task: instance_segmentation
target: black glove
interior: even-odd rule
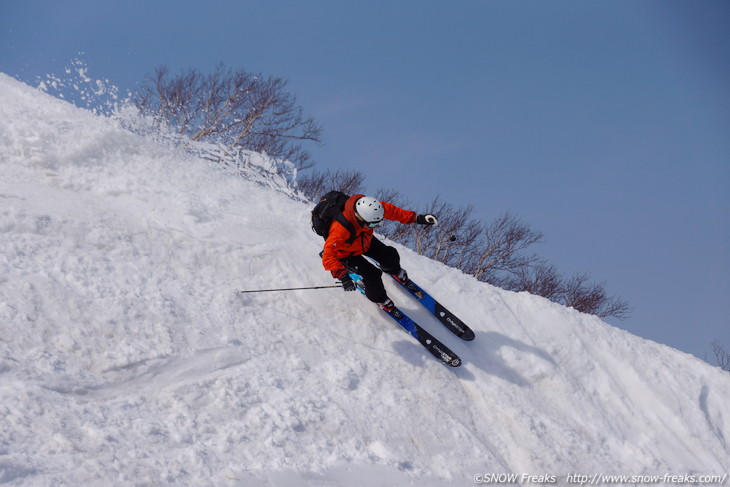
[[[349,274],[345,273],[340,279],[343,287],[344,292],[348,292],[356,290],[356,286],[355,283],[352,278]]]
[[[416,221],[416,223],[424,225],[435,225],[439,222],[438,221],[435,215],[431,214],[427,214],[423,215],[418,215]]]

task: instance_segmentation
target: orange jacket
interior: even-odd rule
[[[363,254],[369,249],[373,235],[373,229],[361,225],[355,215],[354,203],[365,195],[359,194],[350,197],[345,204],[343,215],[353,226],[356,232],[356,236],[352,243],[347,242],[350,238],[350,232],[341,224],[334,219],[331,225],[328,236],[325,242],[322,257],[322,262],[325,269],[331,272],[335,279],[340,279],[346,272],[341,260],[350,257]],[[394,220],[404,224],[416,222],[417,216],[416,212],[404,210],[388,202],[381,202],[384,209],[384,218],[388,220]]]

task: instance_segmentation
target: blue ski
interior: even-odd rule
[[[383,310],[389,316],[413,337],[436,358],[445,364],[451,367],[459,367],[461,364],[461,359],[453,352],[437,339],[416,323],[404,313],[396,307],[389,311]],[[362,281],[362,277],[352,272],[351,276],[355,282],[358,290],[364,295],[365,293]]]
[[[410,279],[405,283],[400,282],[395,276],[390,276],[413,296],[445,326],[453,333],[464,340],[469,341],[474,340],[475,336],[474,332],[460,319],[437,301],[427,292]]]

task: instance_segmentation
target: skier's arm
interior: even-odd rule
[[[405,210],[390,203],[386,202],[381,202],[384,208],[384,218],[390,220],[394,220],[404,224],[416,223],[424,225],[435,225],[439,222],[434,214],[425,214],[424,215],[418,214],[412,211]]]
[[[404,224],[409,224],[415,222],[417,218],[417,214],[412,211],[405,210],[397,206],[387,202],[380,202],[383,206],[384,210],[384,218],[388,220],[394,220]]]
[[[324,269],[331,272],[332,276],[336,279],[341,279],[343,275],[347,274],[346,270],[340,260],[343,257],[338,250],[343,247],[349,237],[349,232],[336,221],[331,227],[330,233],[325,242],[322,254],[322,261]]]

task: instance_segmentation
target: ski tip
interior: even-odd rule
[[[465,333],[460,336],[460,338],[466,341],[473,341],[475,338],[475,334],[472,329],[468,329]]]

